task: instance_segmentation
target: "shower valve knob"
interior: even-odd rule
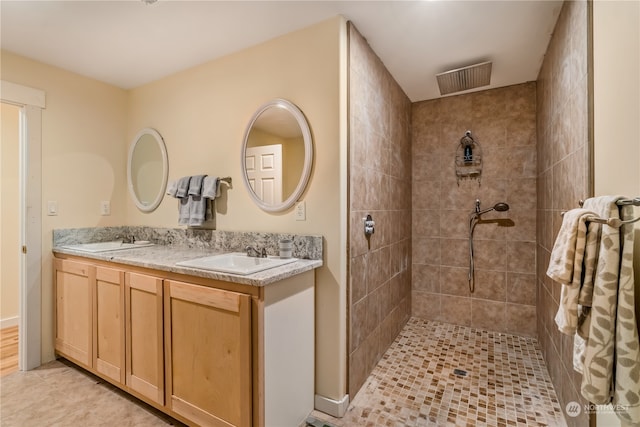
[[[367,217],[363,218],[364,222],[364,232],[367,237],[372,235],[375,231],[375,222],[372,218],[371,215],[367,215]]]

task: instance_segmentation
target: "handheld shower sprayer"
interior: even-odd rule
[[[470,214],[469,221],[469,249],[470,253],[469,268],[469,273],[468,277],[469,281],[469,289],[472,294],[474,291],[475,285],[474,257],[473,238],[473,234],[475,227],[480,220],[481,215],[490,211],[494,210],[498,212],[504,212],[509,210],[509,204],[502,202],[500,202],[489,208],[482,210],[480,208],[480,200],[476,198],[474,211]]]
[[[508,211],[510,206],[506,203],[502,202],[500,202],[489,208],[482,210],[480,210],[480,201],[478,198],[475,203],[475,211],[470,215],[477,217],[483,214],[493,210],[500,212]]]

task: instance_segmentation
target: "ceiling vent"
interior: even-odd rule
[[[492,62],[489,61],[460,68],[444,72],[436,75],[441,95],[445,95],[451,93],[463,91],[479,87],[489,85],[491,77]]]

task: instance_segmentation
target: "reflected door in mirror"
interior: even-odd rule
[[[246,150],[245,160],[246,174],[252,189],[259,198],[264,202],[270,204],[282,203],[283,186],[282,159],[282,144],[248,147]]]

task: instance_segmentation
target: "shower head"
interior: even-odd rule
[[[501,202],[499,203],[498,203],[492,208],[495,209],[497,211],[502,212],[507,211],[509,210],[509,206],[507,203]]]
[[[507,203],[501,202],[500,202],[496,204],[492,207],[482,210],[480,210],[480,201],[476,199],[476,207],[475,212],[471,214],[474,215],[478,216],[493,210],[500,212],[503,212],[509,210],[509,206]]]

